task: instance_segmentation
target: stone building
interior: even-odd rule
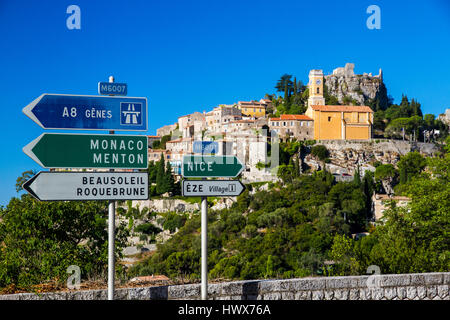
[[[151,161],[156,162],[160,160],[162,154],[166,162],[167,160],[167,154],[168,156],[167,150],[163,149],[153,149],[149,148],[148,151],[148,161],[151,162]]]
[[[237,105],[237,106],[241,111],[243,116],[246,116],[254,118],[264,117],[266,114],[266,110],[268,106],[267,99],[262,99],[259,101],[254,101],[256,100],[248,101],[239,101]]]
[[[383,213],[389,208],[389,205],[388,205],[390,201],[394,201],[397,207],[404,207],[408,205],[411,201],[411,199],[407,197],[403,196],[390,196],[383,194],[374,194],[372,197],[373,209],[372,209],[374,221],[376,222],[381,220],[380,219],[383,217]]]
[[[200,132],[206,128],[206,114],[198,112],[194,112],[194,113],[179,117],[178,120],[178,124],[181,136],[186,138],[187,137],[193,137],[196,132]]]
[[[167,135],[171,135],[171,134],[177,127],[177,123],[174,124],[168,125],[167,125],[157,129],[157,136],[163,137],[163,136]]]
[[[283,114],[278,118],[269,118],[269,128],[276,131],[281,140],[285,140],[289,138],[294,138],[298,140],[312,140],[314,135],[314,123],[313,119],[305,115],[293,115]]]
[[[211,132],[222,132],[222,126],[225,124],[233,121],[242,119],[242,114],[240,109],[235,105],[220,105],[211,111],[206,114],[206,125],[207,129]]]

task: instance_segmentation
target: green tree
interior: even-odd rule
[[[314,145],[311,149],[311,154],[315,157],[322,162],[322,168],[325,168],[325,163],[327,160],[329,156],[329,152],[327,148],[323,145]]]
[[[17,178],[15,188],[16,186],[16,191],[19,192],[23,190],[23,187],[22,187],[24,183],[35,175],[36,175],[37,172],[34,170],[27,170],[29,171],[25,171],[21,176]]]
[[[166,135],[161,138],[160,142],[158,147],[160,148],[158,149],[166,149],[166,142],[171,140],[172,136],[169,134],[170,135]],[[155,149],[157,148],[155,147],[154,147]]]
[[[399,176],[399,180],[400,184],[403,184],[410,181],[422,172],[426,165],[426,160],[419,152],[415,151],[416,152],[411,152],[401,157],[400,161],[398,163]]]
[[[285,100],[293,88],[293,83],[291,79],[293,75],[285,74],[281,76],[280,81],[279,79],[275,87],[275,88],[277,91],[278,92],[285,92]]]
[[[344,235],[335,235],[333,240],[333,244],[331,250],[331,257],[335,263],[333,270],[333,275],[339,276],[354,275],[358,274],[359,264],[355,257],[354,253],[353,244],[353,240]]]
[[[431,114],[425,114],[424,119],[424,123],[426,127],[427,130],[430,130],[434,128],[435,120],[435,115]]]
[[[161,157],[159,161],[156,165],[157,166],[156,177],[156,190],[158,194],[162,194],[167,192],[168,191],[168,187],[167,183],[165,165],[165,160],[163,154],[161,154]]]
[[[170,162],[168,162],[167,165],[165,175],[165,183],[167,191],[168,193],[169,191],[172,195],[176,193],[176,187],[174,177],[172,172],[172,168]]]
[[[380,181],[382,184],[386,193],[391,194],[393,191],[393,186],[395,179],[397,176],[397,171],[393,165],[391,164],[382,164],[378,166],[377,165],[374,176],[375,180]]]
[[[0,287],[14,285],[20,289],[30,290],[31,286],[55,279],[60,284],[64,284],[68,276],[66,270],[71,265],[80,266],[82,279],[99,276],[106,272],[107,266],[107,238],[106,221],[108,214],[108,206],[106,201],[99,202],[95,201],[77,202],[65,201],[43,202],[38,201],[26,194],[19,198],[12,198],[6,207],[0,207]],[[127,231],[123,223],[116,227],[116,258],[119,259],[126,243]],[[116,271],[123,274],[123,268],[118,265]]]

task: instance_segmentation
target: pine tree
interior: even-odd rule
[[[288,102],[289,94],[289,90],[288,83],[285,83],[284,96],[284,101],[286,105]]]
[[[355,172],[353,181],[354,185],[358,187],[359,189],[361,186],[361,178],[360,173],[359,166],[358,166],[356,171]]]
[[[297,95],[298,90],[296,77],[294,77],[293,88],[293,92],[294,96]]]
[[[165,180],[166,192],[171,192],[169,193],[173,194],[175,190],[175,181],[172,172],[172,168],[170,162],[168,162],[167,165],[165,175]]]
[[[149,184],[154,183],[156,183],[156,177],[157,167],[154,162],[155,161],[150,161],[148,165],[148,180]]]
[[[159,162],[157,164],[156,183],[157,184],[156,189],[157,193],[160,194],[167,192],[166,188],[165,173],[165,162],[163,154],[161,152],[161,157]]]

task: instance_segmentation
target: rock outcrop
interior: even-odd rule
[[[346,97],[356,101],[358,105],[367,105],[369,101],[379,99],[381,105],[387,102],[387,92],[383,82],[382,69],[379,70],[379,74],[374,76],[370,73],[364,73],[361,75],[354,73],[354,64],[348,62],[345,66],[334,69],[332,74],[323,76],[328,90],[328,94],[336,97],[341,105],[349,102],[345,101]]]
[[[349,141],[339,140],[325,140],[317,143],[325,146],[329,152],[330,163],[325,164],[327,170],[333,173],[353,175],[358,166],[362,174],[367,170],[375,171],[375,167],[373,166],[374,162],[378,161],[384,164],[391,164],[396,165],[402,156],[412,151],[417,151],[426,156],[431,156],[438,152],[438,148],[434,144],[428,143],[411,143],[406,141],[394,140]],[[305,163],[314,169],[321,168],[322,163],[318,162],[309,154],[304,159]]]

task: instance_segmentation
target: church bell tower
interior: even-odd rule
[[[321,70],[316,70],[314,69],[310,71],[309,76],[309,81],[308,86],[309,90],[308,107],[310,106],[317,105],[325,105],[325,100],[323,96],[323,71]]]

